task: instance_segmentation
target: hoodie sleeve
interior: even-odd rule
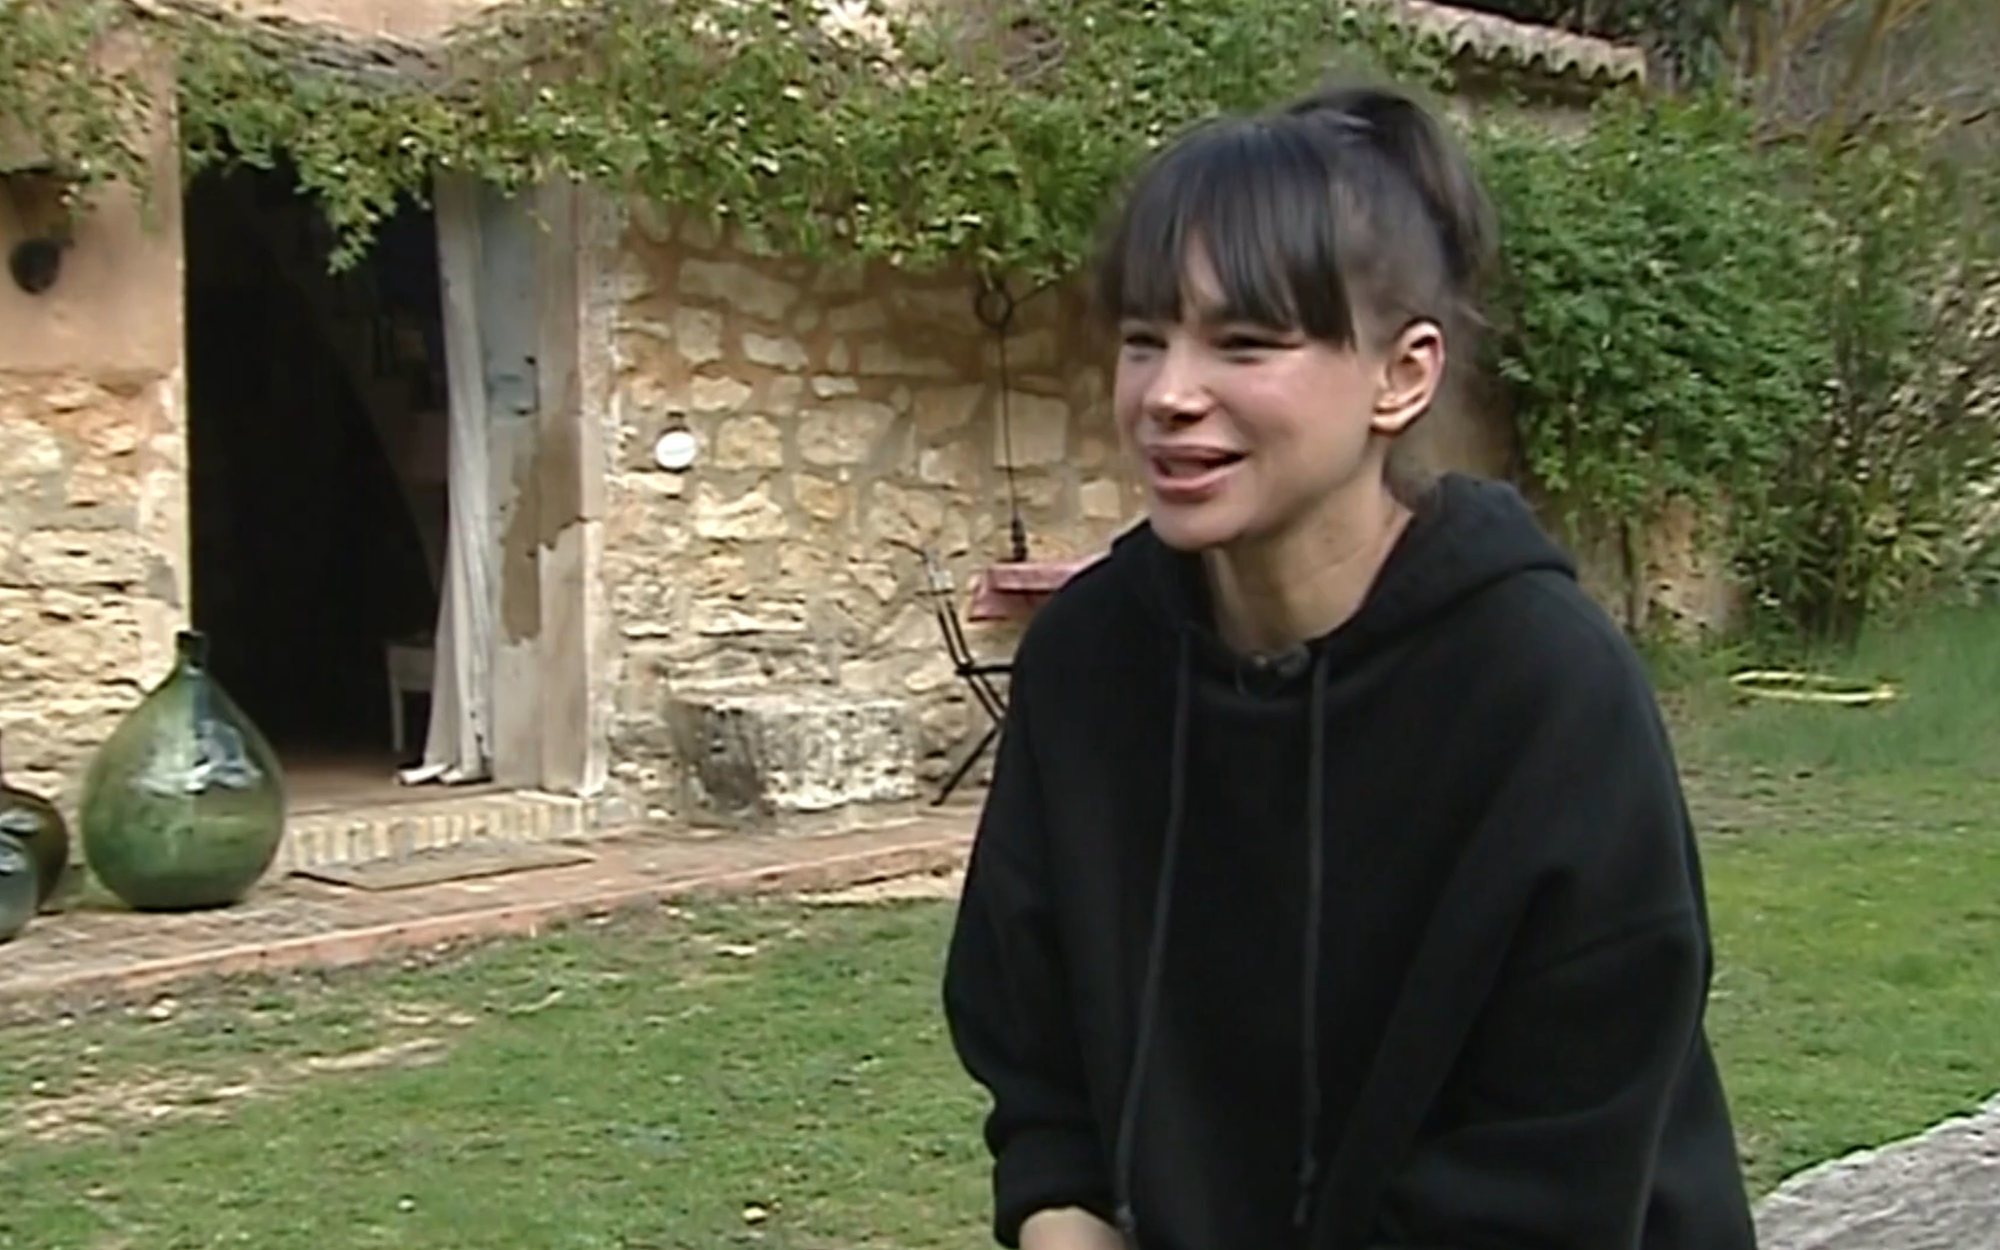
[[[978,828],[945,969],[944,1004],[951,1036],[966,1069],[993,1097],[984,1135],[993,1158],[994,1234],[1002,1246],[1016,1247],[1024,1220],[1040,1210],[1081,1206],[1109,1220],[1113,1206],[1109,1176],[1086,1088],[1053,904],[1042,807],[1023,681],[1017,671],[992,783]]]
[[[1582,1250],[1637,1246],[1661,1178],[1712,1168],[1710,1155],[1734,1155],[1725,1124],[1701,1126],[1691,1162],[1670,1157],[1677,1146],[1664,1129],[1692,1067],[1706,1061],[1701,1020],[1711,966],[1698,867],[1667,739],[1638,665],[1605,646],[1606,663],[1573,654],[1568,678],[1522,726],[1522,749],[1487,809],[1474,846],[1498,872],[1484,878],[1495,888],[1510,876],[1527,891],[1504,933],[1486,935],[1506,950],[1423,1132],[1390,1181],[1371,1242],[1380,1250],[1520,1248]],[[1728,1196],[1716,1191],[1705,1196],[1726,1210]]]

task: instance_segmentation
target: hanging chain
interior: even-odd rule
[[[1012,435],[1010,397],[1012,388],[1007,355],[1007,342],[1017,303],[1000,279],[984,276],[974,302],[974,311],[979,320],[995,333],[999,381],[999,412],[1009,507],[1010,560],[1016,564],[1028,559],[1027,537],[1018,495]]]

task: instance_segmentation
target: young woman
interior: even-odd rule
[[[1423,481],[1402,440],[1432,404],[1463,338],[1492,237],[1485,198],[1462,156],[1425,111],[1390,91],[1344,90],[1200,128],[1160,155],[1137,181],[1100,261],[1101,297],[1120,328],[1114,412],[1150,492],[1150,517],[1041,612],[1019,649],[1008,721],[945,971],[945,1009],[962,1062],[990,1094],[996,1238],[1034,1250],[1380,1250],[1744,1250],[1754,1242],[1725,1099],[1702,1027],[1711,963],[1702,882],[1670,747],[1642,668],[1511,488],[1455,476]]]

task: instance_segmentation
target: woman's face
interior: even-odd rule
[[[1179,322],[1123,321],[1113,400],[1115,418],[1148,491],[1152,526],[1163,541],[1180,550],[1195,551],[1271,540],[1351,495],[1358,484],[1373,488],[1382,482],[1388,441],[1427,407],[1442,367],[1442,340],[1435,327],[1420,322],[1379,355],[1362,348],[1340,348],[1302,334],[1218,319],[1226,301],[1204,256],[1191,255]]]

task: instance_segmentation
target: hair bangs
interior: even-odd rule
[[[1204,261],[1216,291],[1191,311],[1198,320],[1253,323],[1346,346],[1353,344],[1355,319],[1340,259],[1341,227],[1336,206],[1349,198],[1335,194],[1338,164],[1328,145],[1297,127],[1258,121],[1232,121],[1208,126],[1157,159],[1135,184],[1101,262],[1097,281],[1102,309],[1112,317],[1171,322],[1183,320],[1195,300],[1194,265]]]

